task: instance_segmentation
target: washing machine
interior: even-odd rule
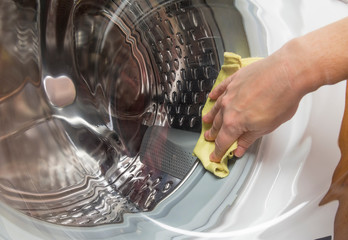
[[[345,82],[321,88],[303,98],[294,117],[276,130],[255,142],[243,157],[231,159],[228,165],[230,174],[221,180],[205,170],[192,153],[201,130],[201,111],[222,65],[224,52],[233,52],[245,57],[266,57],[290,40],[348,15],[348,3],[336,0],[297,0],[293,1],[249,0],[78,0],[1,0],[0,8],[0,240],[85,239],[270,239],[328,240],[334,238],[334,221],[338,206],[338,201],[320,204],[330,186],[332,175],[340,159],[340,151],[337,143],[345,100]]]

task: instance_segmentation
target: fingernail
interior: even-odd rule
[[[234,154],[234,156],[240,158],[241,157],[239,153],[235,151]]]
[[[210,131],[209,130],[205,132],[204,135],[205,140],[209,141],[213,141],[214,139],[213,140],[211,136],[210,135]]]
[[[204,137],[207,141],[209,138],[209,134],[207,130],[204,134]]]
[[[234,154],[234,156],[239,158],[243,156],[243,152],[238,148],[233,152]]]

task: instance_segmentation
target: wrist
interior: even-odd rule
[[[301,37],[293,39],[283,46],[279,51],[280,58],[289,73],[289,82],[294,89],[303,95],[313,91],[324,85],[334,84],[348,78],[348,46],[347,42],[348,36],[348,17],[316,30]]]
[[[286,71],[287,81],[288,81],[292,91],[299,94],[300,97],[302,97],[308,93],[314,91],[324,84],[325,73],[321,67],[322,55],[319,53],[314,54],[311,50],[311,46],[308,45],[307,39],[302,37],[300,38],[296,38],[292,40],[287,43],[281,48],[277,54],[279,55],[279,62]]]

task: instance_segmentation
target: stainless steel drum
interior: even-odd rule
[[[3,203],[29,216],[54,224],[77,226],[92,226],[109,223],[123,223],[125,213],[151,212],[165,199],[170,199],[175,191],[184,186],[189,189],[202,178],[203,171],[197,171],[197,161],[191,154],[201,127],[201,109],[219,71],[224,51],[233,51],[245,57],[250,55],[241,15],[230,0],[189,0],[182,1],[142,0],[138,1],[122,0],[42,0],[38,1],[0,0],[0,198]],[[235,179],[246,179],[251,164],[244,162],[239,169]]]

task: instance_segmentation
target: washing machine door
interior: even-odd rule
[[[1,2],[1,76],[0,109],[1,113],[0,142],[0,197],[3,204],[41,222],[59,226],[88,227],[110,224],[124,228],[125,216],[141,220],[156,209],[158,216],[165,216],[170,208],[176,207],[186,193],[195,189],[196,193],[180,209],[188,217],[197,215],[206,202],[192,208],[192,201],[203,197],[211,201],[213,196],[224,188],[222,183],[207,173],[208,183],[202,184],[205,174],[192,152],[201,130],[201,110],[218,74],[224,51],[233,51],[243,56],[250,56],[250,51],[241,15],[233,3],[228,1],[133,1],[35,1],[26,2],[11,0]],[[230,189],[242,184],[250,171],[253,157],[231,161]],[[233,28],[229,29],[229,23],[233,23]],[[256,153],[257,145],[251,152]]]
[[[339,107],[326,115],[334,129],[326,137],[331,140],[338,136],[339,122],[343,108],[340,89],[334,88],[305,99],[293,121],[261,141],[256,142],[242,158],[230,160],[230,175],[221,180],[204,170],[192,153],[201,128],[201,110],[221,67],[224,51],[236,52],[243,57],[268,55],[293,37],[315,28],[308,19],[293,24],[291,16],[282,13],[285,7],[296,13],[293,3],[274,5],[257,1],[202,0],[192,1],[138,1],[94,0],[72,1],[66,0],[32,1],[5,0],[0,2],[0,156],[0,239],[139,239],[206,238],[269,239],[275,228],[285,234],[284,224],[306,216],[306,202],[323,193],[322,188],[310,195],[302,195],[308,188],[295,192],[299,177],[311,172],[312,164],[302,168],[312,158],[309,152],[320,144],[298,144],[318,130],[318,126],[310,128],[312,122],[318,119],[316,100],[323,96],[336,96]],[[331,236],[333,216],[337,205],[326,207],[329,227],[309,236]],[[342,5],[327,2],[320,8],[322,12],[329,6],[339,12],[333,17],[322,20],[321,25],[343,16]],[[314,3],[303,4],[301,16],[306,16]],[[293,149],[302,149],[301,154],[291,157]],[[331,153],[336,157],[338,150],[333,144]],[[334,166],[324,180],[328,183]],[[314,220],[311,226],[319,226]]]

